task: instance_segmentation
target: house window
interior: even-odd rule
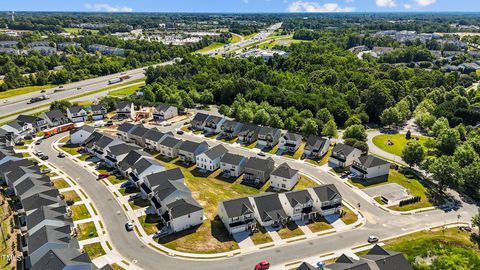
[[[232,220],[234,222],[239,221],[240,218],[238,217],[233,217]]]

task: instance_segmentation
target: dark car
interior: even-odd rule
[[[263,152],[260,152],[256,154],[259,156],[265,157],[267,155]]]
[[[77,87],[77,90],[83,89],[81,87]]]
[[[105,126],[112,126],[113,125],[113,121],[111,120],[107,121],[107,122]]]
[[[110,176],[108,173],[102,173],[98,175],[98,179],[102,179],[106,178]]]
[[[125,188],[133,186],[133,183],[129,181],[125,181],[127,182],[122,183],[120,187],[121,188]]]
[[[134,226],[132,222],[127,222],[125,225],[125,229],[128,231],[132,231],[134,228]]]
[[[178,135],[183,135],[184,133],[184,131],[180,130],[176,132]]]
[[[41,90],[40,93],[45,93],[47,91],[45,90]]]
[[[47,160],[50,158],[46,155],[41,155],[40,158],[42,160]]]
[[[62,152],[59,152],[57,156],[57,157],[62,158],[66,157],[64,156],[66,155]]]
[[[37,140],[35,143],[35,145],[40,145],[42,141],[41,140]]]

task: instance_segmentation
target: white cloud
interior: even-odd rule
[[[412,7],[412,5],[410,4],[404,4],[404,8],[407,9],[411,9]]]
[[[436,3],[436,0],[415,0],[415,1],[419,6],[423,6],[423,7],[431,5]]]
[[[396,0],[376,0],[376,5],[380,7],[386,7],[390,8],[398,6],[397,5],[395,1]]]
[[[92,11],[101,12],[132,12],[133,10],[132,8],[125,6],[112,6],[108,4],[85,4],[85,8]]]
[[[288,7],[288,11],[291,12],[350,12],[354,11],[355,7],[342,7],[340,6],[336,3],[331,3],[321,4],[317,2],[301,1],[296,1],[291,3]]]

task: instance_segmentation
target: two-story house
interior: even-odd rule
[[[313,208],[314,200],[308,190],[304,189],[303,190],[293,191],[288,192],[279,194],[280,201],[283,203],[285,211],[289,217],[294,220],[308,221],[309,220],[315,218],[316,213]]]
[[[279,149],[284,151],[285,152],[289,153],[293,153],[297,151],[300,146],[302,142],[302,136],[298,134],[290,132],[287,132],[286,134],[280,137],[279,142]]]
[[[208,171],[212,172],[220,168],[220,161],[223,157],[228,151],[223,145],[219,144],[196,156],[196,162],[197,168]]]
[[[274,128],[266,126],[262,126],[259,131],[257,144],[258,146],[262,146],[268,148],[272,148],[278,143],[281,136],[281,130],[279,129]]]
[[[178,108],[174,106],[166,104],[161,103],[153,107],[153,120],[158,122],[165,121],[174,117],[178,116]]]
[[[332,150],[332,153],[329,159],[329,162],[330,166],[335,167],[339,167],[343,168],[351,166],[354,160],[360,157],[362,153],[362,151],[358,149],[348,145],[340,143],[337,143]]]
[[[48,111],[43,113],[42,118],[45,119],[49,127],[56,127],[65,124],[69,123],[70,121],[64,114],[63,112],[57,109],[53,109],[55,110]]]
[[[0,127],[0,128],[6,132],[7,132],[11,133],[16,140],[19,140],[30,134],[32,134],[33,128],[30,124],[21,122],[17,120],[13,120]]]
[[[330,184],[322,185],[310,188],[307,189],[314,200],[313,204],[314,210],[318,215],[323,216],[327,216],[329,215],[341,213],[342,205],[342,197],[335,186],[336,185]]]
[[[129,141],[134,143],[142,147],[144,147],[145,146],[144,136],[150,129],[149,129],[142,125],[136,125],[135,128],[131,129],[127,134],[127,136],[129,139]]]
[[[168,159],[173,159],[179,156],[179,149],[182,144],[183,144],[183,140],[180,140],[172,136],[166,136],[165,138],[158,143],[159,151],[160,155]]]
[[[19,115],[16,120],[22,123],[26,123],[30,124],[33,130],[33,132],[38,132],[43,130],[47,128],[47,121],[44,119],[36,116],[24,115]]]
[[[80,122],[84,122],[87,120],[88,116],[88,111],[82,106],[72,106],[68,108],[67,109],[67,116],[70,120],[71,122],[76,123]]]
[[[95,131],[95,128],[89,125],[84,125],[80,127],[75,129],[70,130],[70,143],[76,145],[80,145],[84,143]]]
[[[143,183],[145,177],[148,175],[159,172],[164,171],[165,169],[157,160],[152,157],[143,156],[143,157],[136,162],[131,168],[131,172],[129,174],[129,180],[133,183],[138,187]]]
[[[382,177],[388,178],[391,163],[383,159],[381,159],[371,155],[361,156],[358,159],[354,160],[350,169],[351,175],[353,178],[370,179],[378,177]]]
[[[117,167],[122,160],[130,153],[130,151],[136,150],[140,150],[140,147],[139,147],[135,145],[123,143],[120,143],[106,148],[106,152],[104,161],[107,166],[112,167]]]
[[[174,201],[172,200],[168,201],[167,198],[169,197],[173,198],[186,196],[190,196],[191,194],[190,190],[185,191],[184,178],[183,174],[179,168],[174,168],[174,169],[157,172],[146,176],[144,181],[140,186],[140,190],[142,194],[142,197],[151,200],[155,196],[157,197],[158,201],[165,206],[167,204]],[[160,211],[159,215],[163,214]],[[157,209],[161,211],[161,208]]]
[[[224,225],[230,234],[233,234],[246,231],[254,231],[256,222],[255,220],[253,207],[248,197],[241,198],[224,201],[218,203],[218,215],[222,221]]]
[[[95,105],[91,105],[91,113],[93,121],[99,121],[105,119],[105,118],[107,115],[108,111],[107,107],[103,104],[93,104]]]
[[[253,207],[255,217],[259,224],[264,227],[282,227],[286,225],[290,218],[285,211],[277,193],[266,192],[249,198]]]
[[[254,142],[258,139],[259,129],[260,131],[260,126],[252,124],[244,124],[240,130],[238,134],[238,141],[245,144],[250,144]]]
[[[204,133],[207,134],[216,134],[220,133],[222,124],[225,120],[225,118],[213,115],[210,115],[205,121],[204,129]]]
[[[234,178],[238,178],[244,171],[247,158],[244,156],[231,153],[226,153],[222,158],[220,161],[220,167],[222,172],[222,176],[225,177],[230,178],[230,177]]]
[[[208,144],[205,142],[199,143],[191,141],[185,141],[180,145],[179,149],[178,154],[181,161],[187,164],[193,163],[194,165],[196,162],[196,156],[208,150]]]
[[[330,144],[330,139],[326,137],[321,137],[313,135],[312,135],[310,136],[309,136],[305,145],[304,151],[304,155],[308,158],[313,159],[319,159],[321,158],[328,152]]]
[[[174,134],[170,133],[165,133],[161,132],[156,128],[151,128],[150,130],[145,133],[142,139],[143,139],[144,147],[150,150],[159,151],[160,151],[160,145],[159,145],[162,140],[168,136],[172,136]]]
[[[204,130],[205,124],[206,121],[209,116],[209,115],[202,113],[197,113],[191,121],[190,124],[190,128],[193,130]]]
[[[131,131],[135,128],[136,128],[136,125],[129,123],[122,123],[117,129],[116,134],[118,138],[126,142],[129,142],[129,135]]]
[[[246,163],[244,171],[244,182],[251,183],[256,185],[265,183],[269,178],[271,173],[274,169],[274,160],[270,157],[266,159],[262,159],[257,157],[250,157]]]
[[[300,175],[298,170],[292,168],[285,162],[272,171],[270,178],[271,184],[270,184],[274,189],[285,190],[291,190],[298,182],[300,178]]]
[[[118,118],[121,119],[134,119],[135,115],[135,111],[134,104],[131,102],[125,101],[121,101],[116,104],[116,113]]]
[[[237,137],[243,125],[242,123],[232,120],[225,120],[221,125],[221,132],[220,136],[223,138],[230,139]]]

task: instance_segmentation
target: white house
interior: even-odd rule
[[[167,205],[168,211],[168,220],[166,223],[166,227],[170,229],[174,233],[199,225],[203,222],[203,209],[194,199],[190,197],[191,198],[182,198],[175,201]]]
[[[218,203],[218,215],[222,221],[229,233],[233,234],[246,231],[252,231],[255,227],[255,220],[253,207],[248,197],[241,198],[224,201]]]
[[[27,115],[19,115],[16,120],[20,123],[29,124],[33,128],[33,132],[36,132],[41,131],[47,128],[47,121],[39,117]]]
[[[196,157],[196,161],[197,167],[204,170],[213,172],[219,168],[220,168],[220,161],[222,158],[228,151],[223,145],[220,144],[214,147],[213,147],[206,151],[197,155]]]
[[[139,160],[132,166],[131,171],[129,174],[129,179],[139,187],[143,182],[145,177],[148,175],[159,172],[164,171],[165,169],[161,164],[152,157],[144,157]]]
[[[332,153],[329,159],[329,164],[333,167],[341,167],[343,168],[351,166],[354,160],[360,157],[362,153],[362,151],[358,149],[345,144],[339,143],[337,143],[332,150]]]
[[[301,144],[302,140],[302,136],[298,134],[290,132],[287,132],[286,134],[280,137],[279,142],[279,149],[284,151],[286,152],[293,153],[297,151]]]
[[[216,134],[220,133],[222,125],[225,120],[226,119],[218,116],[210,115],[205,121],[204,132],[207,134]]]
[[[279,200],[283,203],[285,211],[290,218],[296,221],[299,220],[305,221],[303,220],[309,220],[315,218],[316,213],[313,209],[314,200],[311,195],[307,189],[302,189],[304,190],[292,191],[279,194]]]
[[[118,118],[123,119],[134,119],[135,115],[135,110],[133,102],[121,101],[116,104],[117,116]]]
[[[221,125],[221,136],[228,139],[232,139],[236,137],[237,137],[238,134],[243,126],[243,124],[239,122],[231,120],[225,120]]]
[[[177,107],[166,104],[161,103],[153,107],[153,120],[159,122],[167,120],[172,118],[176,116],[178,116],[178,109]]]
[[[326,216],[340,213],[342,208],[342,197],[335,186],[336,185],[330,184],[326,184],[328,185],[323,185],[310,188],[307,189],[314,200],[313,205],[314,210],[318,215],[322,216]]]
[[[82,144],[95,132],[95,128],[89,125],[83,125],[83,126],[76,129],[71,130],[70,133],[70,143],[78,145]]]
[[[86,109],[84,107],[80,106],[74,106],[67,108],[67,116],[70,120],[71,122],[76,123],[80,122],[84,122],[86,121],[88,117],[88,113]]]
[[[203,130],[205,126],[205,122],[209,116],[209,115],[202,113],[197,113],[191,121],[190,124],[191,129],[194,130]]]
[[[33,128],[31,124],[19,122],[18,120],[14,120],[10,122],[0,127],[0,128],[7,132],[11,132],[14,136],[14,137],[19,139],[33,132]]]
[[[316,159],[321,158],[328,152],[330,144],[330,139],[326,137],[322,137],[311,135],[307,140],[306,144],[305,145],[304,152],[305,156],[312,159]]]
[[[284,163],[279,166],[272,172],[270,177],[271,185],[274,189],[291,190],[296,185],[299,180],[300,176],[299,171],[291,168],[287,163]]]
[[[151,150],[160,151],[160,142],[165,138],[168,136],[172,135],[171,133],[169,134],[161,132],[157,129],[156,128],[152,128],[144,134],[143,139],[144,143],[144,147]]]
[[[222,158],[220,161],[220,167],[222,172],[222,176],[227,177],[233,177],[238,178],[244,172],[246,161],[247,163],[247,158],[244,156],[234,154],[230,153],[226,153]]]
[[[387,161],[376,157],[371,155],[362,156],[357,159],[353,161],[350,171],[353,178],[357,178],[370,179],[377,177],[385,176],[388,177],[391,163]]]
[[[94,104],[96,105],[91,105],[91,113],[93,121],[98,121],[103,120],[106,116],[108,112],[107,108],[105,105],[101,104]]]
[[[176,169],[167,170],[147,175],[143,182],[140,186],[140,190],[143,198],[146,198],[150,200],[154,197],[160,202],[162,207],[156,210],[159,215],[166,211],[165,206],[178,198],[181,198],[187,196],[191,196],[191,192],[184,184],[184,178],[183,174],[179,168],[174,168]],[[152,206],[156,208],[154,203]]]

